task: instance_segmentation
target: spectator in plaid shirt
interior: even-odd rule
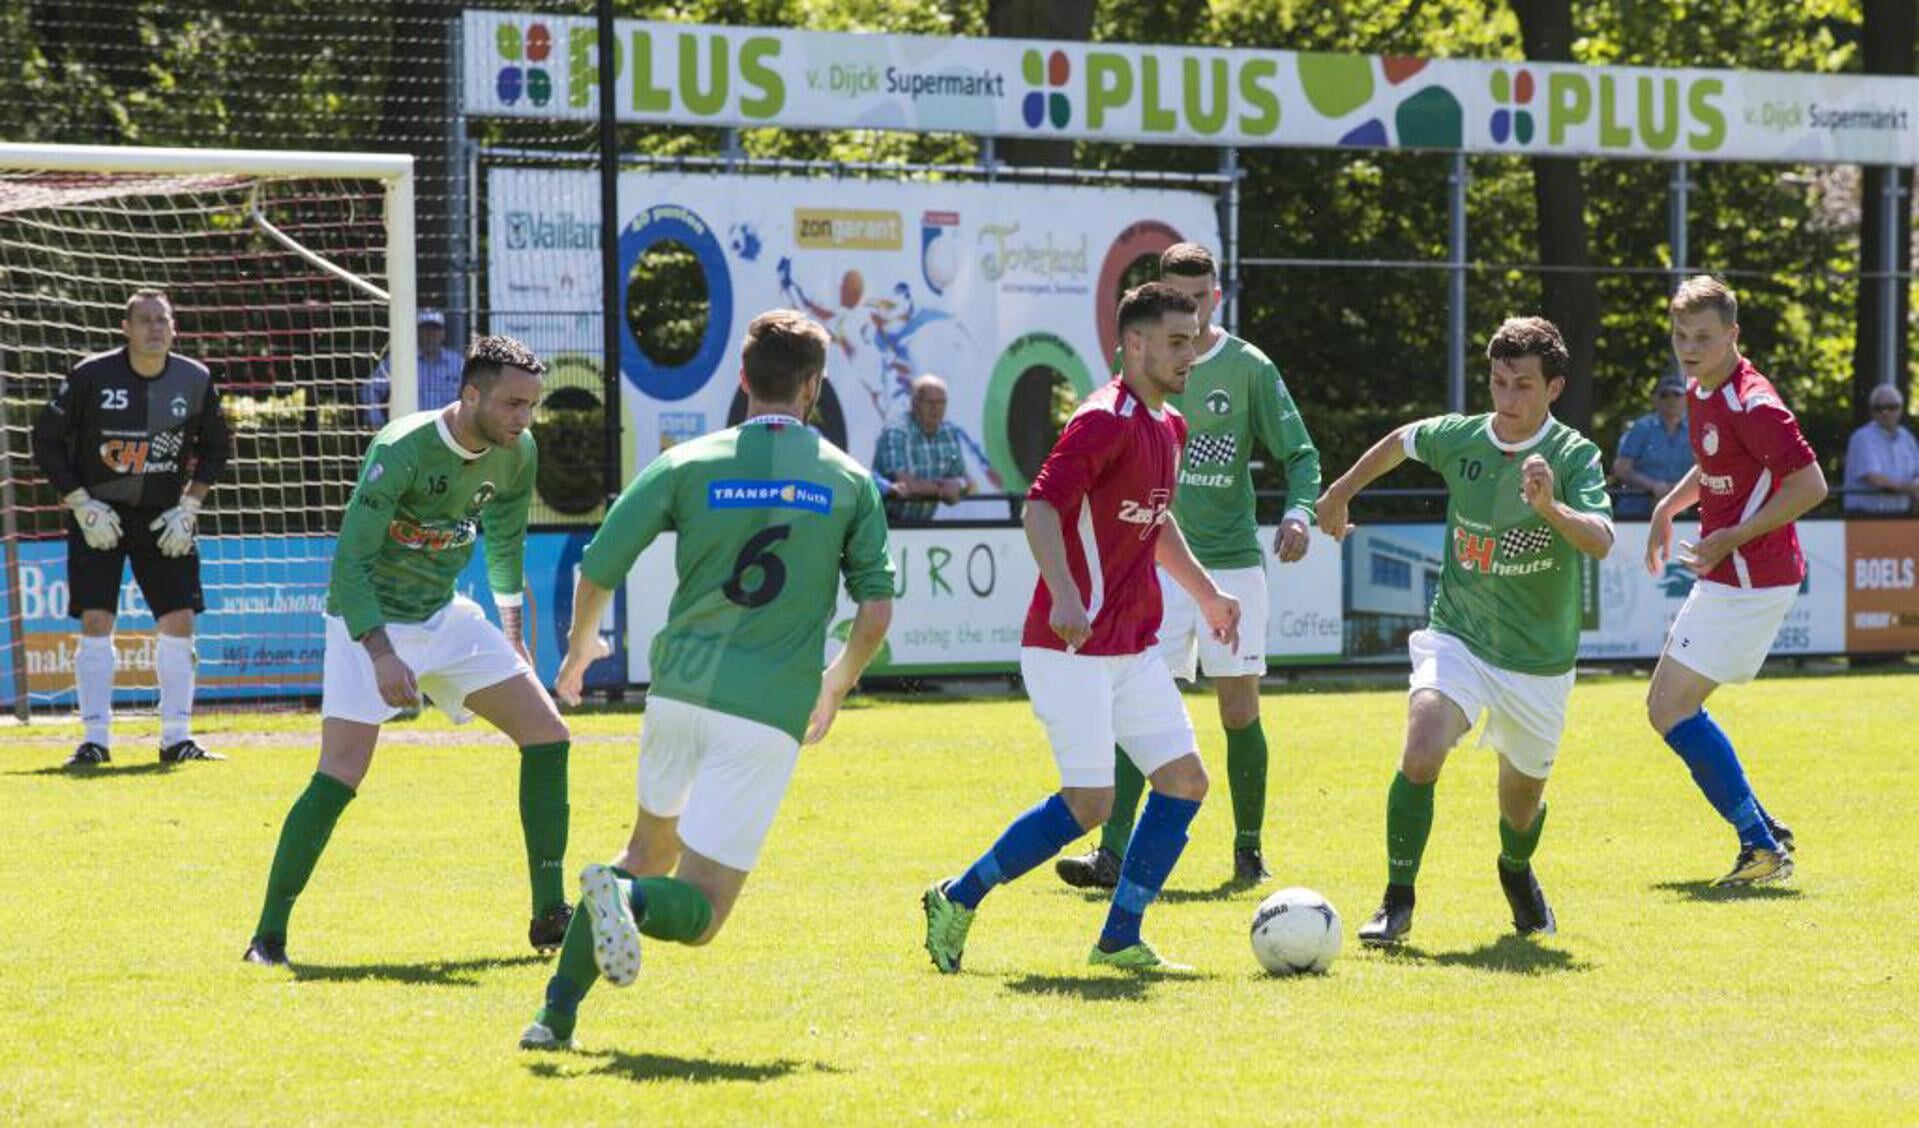
[[[910,420],[887,426],[879,438],[872,467],[883,494],[890,524],[928,524],[940,503],[952,505],[978,488],[966,471],[961,440],[955,427],[943,421],[949,395],[944,381],[934,374],[924,374],[912,381]]]

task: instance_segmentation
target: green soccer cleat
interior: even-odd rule
[[[936,883],[924,892],[922,902],[926,918],[926,937],[924,946],[937,969],[943,974],[954,974],[960,971],[967,934],[977,913],[947,899],[944,883]]]
[[[608,865],[596,863],[583,868],[580,877],[581,889],[592,933],[594,958],[601,975],[616,987],[627,987],[635,981],[640,971],[642,959],[640,935],[631,904],[620,886],[618,876]]]
[[[1112,952],[1105,951],[1095,944],[1088,956],[1088,965],[1111,967],[1119,970],[1170,973],[1191,973],[1196,970],[1191,966],[1175,963],[1164,958],[1148,943],[1143,940],[1128,947]]]
[[[570,1051],[577,1048],[573,1038],[558,1038],[552,1030],[536,1020],[529,1025],[521,1035],[519,1041],[519,1048],[523,1050],[536,1051]]]

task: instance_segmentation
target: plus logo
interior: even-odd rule
[[[1054,50],[1046,54],[1037,49],[1029,49],[1023,54],[1022,75],[1028,85],[1035,88],[1027,93],[1022,102],[1022,117],[1028,128],[1039,129],[1048,120],[1055,129],[1065,129],[1071,121],[1071,103],[1065,92],[1071,73],[1071,62],[1062,50]]]
[[[1478,535],[1464,529],[1455,529],[1454,545],[1456,560],[1466,571],[1477,571],[1483,574],[1491,572],[1497,546],[1496,537]]]
[[[546,23],[534,22],[522,29],[510,23],[499,24],[496,33],[496,44],[499,56],[504,62],[496,77],[496,93],[502,104],[515,105],[523,98],[533,106],[546,106],[552,98],[553,86],[551,75],[543,65],[550,57],[552,50],[552,34]]]
[[[1493,113],[1490,124],[1490,132],[1495,143],[1505,144],[1509,139],[1521,145],[1529,145],[1534,135],[1534,120],[1531,112],[1524,108],[1531,105],[1535,92],[1535,82],[1529,71],[1522,69],[1516,72],[1495,69],[1491,77],[1491,96],[1499,106]]]

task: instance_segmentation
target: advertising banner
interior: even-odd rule
[[[616,116],[622,121],[704,126],[968,132],[987,135],[1181,144],[1457,150],[1539,156],[1604,156],[1649,159],[1913,164],[1919,161],[1914,114],[1919,105],[1919,80],[1907,77],[1623,67],[1155,45],[869,34],[617,20]],[[592,121],[598,114],[597,33],[593,18],[469,9],[464,20],[462,110],[473,115]]]
[[[885,645],[871,670],[878,675],[1015,672],[1025,616],[1038,575],[1022,528],[933,528],[893,530],[890,537],[897,577],[892,622]],[[1271,665],[1329,663],[1339,658],[1341,625],[1338,604],[1339,546],[1316,531],[1306,559],[1283,566],[1268,554],[1266,567],[1272,606],[1265,629]],[[646,644],[664,624],[674,588],[672,535],[661,537],[643,553],[627,580],[628,676],[634,683],[651,681]],[[834,652],[850,628],[855,606],[843,594],[828,629],[827,653]],[[1271,544],[1274,529],[1261,529],[1262,543]]]
[[[626,291],[610,306],[626,321],[621,361],[632,474],[671,444],[738,422],[745,410],[738,379],[740,342],[752,317],[776,306],[804,310],[831,334],[827,387],[817,423],[828,438],[865,463],[871,461],[883,426],[906,422],[909,383],[923,372],[941,375],[950,388],[945,420],[958,429],[968,471],[982,491],[1022,491],[1051,444],[1048,419],[1105,381],[1117,340],[1114,305],[1126,270],[1181,239],[1219,245],[1215,200],[1199,193],[981,184],[912,183],[629,173],[622,176],[620,260]],[[596,176],[589,172],[497,168],[488,173],[489,291],[493,330],[519,336],[564,369],[571,350],[597,353],[600,294]],[[1004,520],[1006,505],[975,502],[943,509],[941,515]],[[704,295],[682,307],[672,295]]]
[[[1845,575],[1847,588],[1844,646],[1847,651],[1919,651],[1919,520],[1860,521],[1847,522]]]

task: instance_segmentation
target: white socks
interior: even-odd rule
[[[83,740],[105,747],[109,747],[115,655],[111,636],[91,637],[82,635],[80,639],[74,664],[78,702],[85,731]]]
[[[192,712],[195,689],[196,664],[193,638],[161,635],[157,639],[157,668],[159,687],[159,704],[162,722],[161,747],[165,748],[190,738]]]

